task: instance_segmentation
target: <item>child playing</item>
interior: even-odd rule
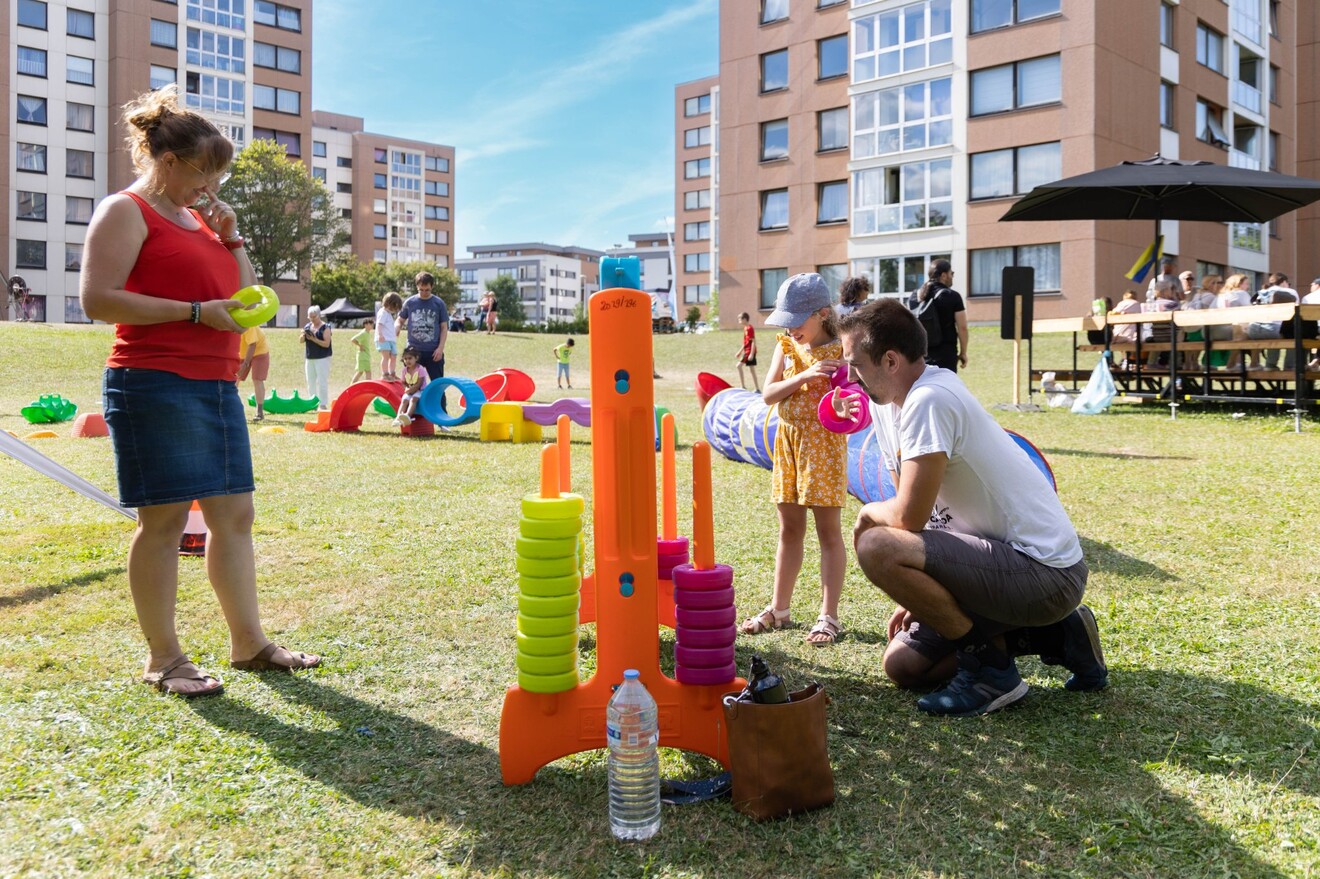
[[[260,325],[245,329],[240,338],[240,354],[241,360],[237,376],[239,383],[250,375],[253,382],[256,413],[252,421],[257,422],[264,420],[265,385],[269,373],[270,359],[268,342]]]
[[[739,324],[743,327],[743,339],[742,346],[736,360],[741,387],[745,389],[745,378],[743,372],[744,365],[749,368],[755,389],[758,393],[761,389],[756,374],[757,352],[755,332],[750,322],[750,316],[746,311],[738,315]]]
[[[370,342],[374,348],[375,322],[371,317],[364,320],[363,327],[359,332],[350,338],[350,343],[357,348],[356,355],[356,370],[350,382],[355,383],[362,379],[371,380],[371,350],[367,346]]]
[[[396,418],[392,422],[395,427],[411,423],[414,419],[418,399],[423,389],[429,384],[430,378],[425,368],[420,365],[420,351],[411,345],[403,350],[402,360],[404,368],[401,378],[405,388]]]
[[[575,343],[571,336],[566,342],[554,347],[553,352],[557,359],[557,386],[562,389],[566,383],[568,388],[572,388],[570,376],[570,356]]]
[[[396,381],[397,337],[396,319],[403,306],[402,297],[395,291],[386,294],[375,318],[375,340],[376,348],[381,354],[381,367],[382,379],[388,381]]]
[[[773,498],[777,506],[780,525],[772,602],[763,611],[741,623],[741,633],[755,634],[789,625],[791,598],[802,565],[807,509],[811,508],[821,549],[822,610],[805,640],[817,646],[832,645],[843,632],[837,617],[847,559],[841,531],[841,510],[847,494],[847,435],[829,432],[819,422],[817,411],[821,398],[830,390],[830,376],[843,367],[836,315],[827,285],[817,273],[793,275],[779,287],[775,311],[765,320],[768,325],[786,328],[774,351],[762,395],[767,404],[778,404],[779,428],[774,448]]]

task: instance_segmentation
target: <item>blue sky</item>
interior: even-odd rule
[[[635,234],[661,230],[673,218],[673,86],[718,72],[718,0],[391,0],[335,0],[314,4],[313,105],[317,109],[365,117],[366,130],[451,145],[457,148],[455,187],[455,257],[466,258],[468,245],[537,241],[604,249]]]

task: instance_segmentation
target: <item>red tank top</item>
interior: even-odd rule
[[[125,192],[139,207],[149,230],[136,262],[124,286],[129,292],[186,302],[228,298],[239,289],[240,277],[237,260],[203,222],[198,230],[187,230],[164,218],[134,192]],[[214,380],[235,380],[239,361],[239,334],[221,331],[185,320],[151,325],[116,325],[115,338],[107,364],[111,367],[130,367],[166,371],[191,379]]]

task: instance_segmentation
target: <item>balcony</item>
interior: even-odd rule
[[[1253,170],[1261,170],[1261,163],[1258,158],[1250,154],[1235,149],[1229,150],[1229,166],[1232,167]]]
[[[1234,0],[1231,21],[1232,29],[1238,34],[1248,39],[1258,46],[1264,46],[1264,33],[1261,19],[1259,13],[1258,0]]]
[[[1237,105],[1250,112],[1259,116],[1262,112],[1262,94],[1259,89],[1246,82],[1236,80],[1231,83],[1232,99]]]

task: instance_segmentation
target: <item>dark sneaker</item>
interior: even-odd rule
[[[958,656],[959,672],[945,688],[922,697],[917,704],[922,711],[932,714],[959,717],[982,715],[999,710],[1022,699],[1028,693],[1028,686],[1021,678],[1015,664],[1011,662],[1007,668],[999,669],[981,663],[976,657],[964,652]]]
[[[1073,674],[1064,685],[1066,689],[1076,692],[1091,692],[1106,688],[1108,681],[1108,671],[1104,659],[1094,614],[1088,606],[1081,605],[1060,623],[1064,631],[1062,664]]]

